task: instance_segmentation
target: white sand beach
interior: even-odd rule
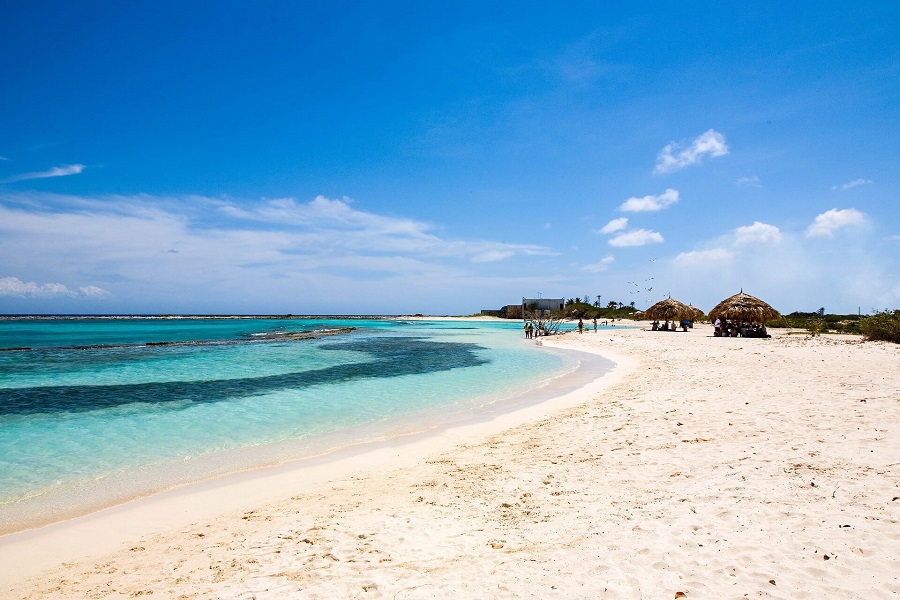
[[[683,334],[620,329],[547,338],[543,343],[598,352],[618,362],[616,370],[576,392],[484,422],[379,444],[327,460],[291,464],[184,488],[43,529],[0,537],[0,597],[7,598],[370,598],[688,598],[879,599],[900,597],[900,345],[829,335],[814,338],[773,330],[773,339],[712,338],[710,327],[699,326]]]

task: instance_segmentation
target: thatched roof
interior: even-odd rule
[[[667,319],[671,320],[678,319],[693,319],[695,314],[691,308],[684,304],[671,298],[667,298],[649,307],[644,312],[644,318],[653,319]]]
[[[781,314],[765,302],[742,291],[741,292],[719,303],[708,313],[711,320],[718,318],[736,321],[744,321],[763,324],[767,321],[775,320],[781,318]]]
[[[706,317],[706,314],[700,309],[690,304],[689,303],[688,308],[692,310],[694,316],[690,318],[695,321]]]

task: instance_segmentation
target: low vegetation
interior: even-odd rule
[[[814,336],[824,333],[861,334],[860,322],[864,317],[857,315],[820,314],[816,312],[794,312],[784,316],[780,319],[768,322],[766,327],[775,328],[791,328],[804,329]]]
[[[900,310],[886,310],[877,312],[870,316],[851,314],[847,315],[829,314],[821,314],[814,312],[795,312],[784,316],[780,319],[766,324],[771,328],[794,328],[806,330],[810,335],[814,336],[824,333],[832,333],[862,335],[867,340],[900,343]]]
[[[626,318],[632,318],[632,315],[637,312],[633,302],[628,305],[615,301],[610,301],[605,305],[601,305],[598,299],[592,304],[585,301],[580,298],[571,298],[566,301],[563,313],[566,318],[573,318],[592,319],[594,318],[608,320]]]
[[[877,312],[873,315],[862,319],[859,324],[860,329],[866,340],[873,341],[884,341],[896,343],[900,343],[900,310],[887,311]]]

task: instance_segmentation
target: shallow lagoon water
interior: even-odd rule
[[[0,321],[0,349],[31,348],[0,353],[0,532],[76,514],[177,485],[243,469],[276,463],[498,410],[576,370],[582,359],[573,354],[544,350],[523,339],[519,322],[269,319],[68,319]],[[332,330],[351,327],[352,331],[315,339],[279,341],[278,336],[287,332]]]

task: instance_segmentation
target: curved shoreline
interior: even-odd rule
[[[433,424],[420,429],[273,465],[252,468],[182,485],[69,519],[0,536],[0,579],[34,573],[64,561],[77,560],[115,550],[129,540],[183,526],[198,520],[212,520],[218,515],[283,499],[298,491],[308,493],[332,483],[336,479],[349,478],[372,469],[391,470],[409,466],[455,446],[476,441],[514,426],[587,401],[595,394],[619,380],[636,365],[632,358],[617,357],[612,369],[575,386],[557,381],[531,394],[486,410],[475,411],[465,418]],[[609,358],[610,353],[587,349],[570,350]],[[556,349],[560,347],[544,339],[546,346]],[[89,549],[83,541],[91,540]]]
[[[799,336],[777,331],[771,339],[716,338],[705,328],[675,335],[630,329],[596,335],[564,335],[544,343],[596,352],[619,361],[614,371],[571,393],[487,421],[407,439],[394,439],[300,468],[293,465],[197,486],[26,536],[15,546],[0,540],[0,596],[28,598],[135,597],[150,594],[191,598],[504,598],[557,597],[576,598],[699,597],[816,597],[885,600],[896,597],[900,562],[894,550],[898,541],[900,422],[898,345],[860,340],[859,336]]]
[[[34,495],[19,501],[0,505],[0,537],[42,527],[85,516],[169,491],[235,475],[317,460],[327,461],[329,457],[341,453],[364,452],[367,447],[381,441],[426,436],[434,431],[489,420],[497,415],[533,405],[575,389],[606,373],[614,364],[595,353],[542,347],[538,343],[535,352],[565,353],[578,356],[571,368],[551,372],[533,382],[530,388],[511,388],[495,395],[465,397],[457,401],[382,420],[367,422],[312,436],[197,455],[185,462],[171,460],[157,464],[150,464],[100,480],[88,479],[74,483],[64,489]]]

